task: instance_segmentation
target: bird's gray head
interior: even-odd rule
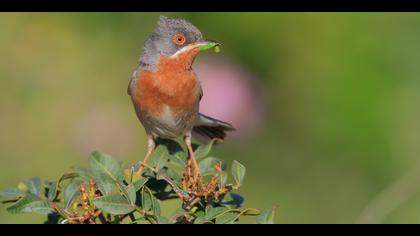
[[[176,19],[160,16],[158,26],[151,34],[145,43],[142,55],[140,59],[140,67],[147,69],[154,70],[157,68],[161,56],[170,57],[175,57],[182,53],[194,49],[205,50],[219,45],[219,43],[208,41],[204,39],[202,33],[193,25],[189,22],[183,19]]]

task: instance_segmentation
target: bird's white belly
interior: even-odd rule
[[[164,105],[163,111],[157,116],[155,118],[153,122],[154,123],[153,128],[153,132],[157,136],[165,138],[175,138],[180,136],[184,133],[186,126],[185,128],[185,123],[183,117],[177,115],[172,111],[170,107],[166,105],[165,107]]]

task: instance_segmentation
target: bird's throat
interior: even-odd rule
[[[192,66],[193,63],[195,59],[199,52],[199,48],[192,48],[192,49],[179,53],[173,56],[168,57],[166,56],[161,56],[159,62],[159,66],[158,70],[161,71],[167,71],[178,72],[184,70],[191,70]]]

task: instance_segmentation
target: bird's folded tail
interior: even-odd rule
[[[228,131],[234,131],[235,129],[231,124],[212,118],[204,115],[200,113],[199,118],[192,131],[192,136],[196,138],[200,141],[204,143],[206,143],[216,138],[219,139],[224,140],[227,134],[225,133]]]

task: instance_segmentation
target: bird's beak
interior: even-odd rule
[[[222,44],[217,42],[211,41],[202,41],[204,42],[200,42],[187,45],[187,46],[182,48],[172,55],[171,57],[176,57],[182,53],[186,52],[193,49],[197,49],[197,47],[199,51],[204,51],[209,49],[214,48],[216,52],[220,52],[219,51],[218,45],[219,46]]]
[[[198,47],[200,51],[204,51],[221,45],[222,44],[214,41],[205,41],[203,42],[197,43],[197,47]]]

